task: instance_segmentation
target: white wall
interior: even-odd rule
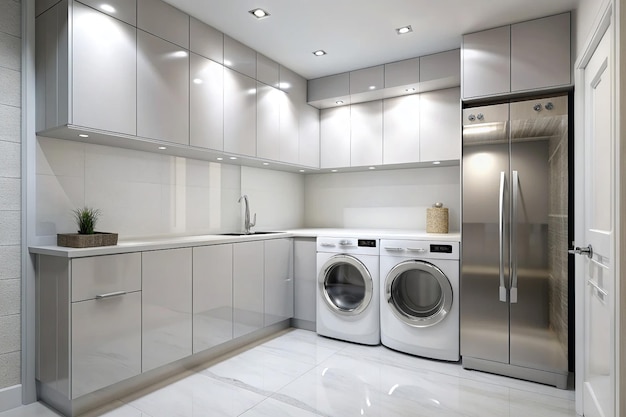
[[[21,384],[21,248],[21,101],[21,2],[13,0],[0,0],[0,412],[5,408],[2,402],[2,389]]]
[[[256,225],[252,230],[267,231],[300,228],[304,226],[304,176],[297,174],[247,167],[241,167],[241,192],[249,197],[251,220],[254,213],[257,213]]]
[[[426,230],[426,209],[437,202],[442,202],[449,210],[449,232],[456,232],[460,231],[460,180],[459,165],[449,167],[440,167],[343,173],[315,174],[307,175],[305,179],[305,226],[310,227],[408,229]]]

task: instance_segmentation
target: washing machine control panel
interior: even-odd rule
[[[453,253],[452,245],[442,244],[431,244],[430,247],[430,252],[433,253]]]
[[[377,240],[369,239],[359,239],[358,242],[358,246],[361,247],[368,247],[373,248],[377,247]]]

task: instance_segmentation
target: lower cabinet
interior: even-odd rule
[[[264,241],[259,241],[237,243],[233,245],[233,336],[237,338],[263,328],[264,324],[264,281],[263,277],[264,271]]]
[[[293,243],[292,239],[274,239],[264,241],[264,326],[266,327],[293,317],[294,309],[293,266]]]
[[[143,292],[142,313],[142,371],[144,372],[183,358],[192,354],[192,248],[187,248],[151,251],[142,253],[142,288]]]
[[[316,274],[317,268],[316,263],[317,251],[316,238],[295,238],[294,241],[294,303],[295,307],[294,316],[296,320],[296,327],[307,324],[307,330],[315,330],[316,314],[316,305],[317,301],[316,294],[317,275]]]
[[[228,244],[208,246],[193,247],[193,354],[232,340],[233,334],[233,244]]]

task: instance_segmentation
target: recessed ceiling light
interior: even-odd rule
[[[258,19],[261,19],[270,16],[270,14],[266,11],[260,8],[256,8],[249,11],[250,15],[251,14]]]
[[[231,160],[235,160],[238,158],[236,157],[232,156],[228,158]]]
[[[216,159],[219,161],[221,161],[225,158],[221,157],[218,157]]]
[[[86,134],[79,134],[78,136],[82,138],[87,138],[90,136]]]
[[[328,53],[323,50],[317,50],[312,53],[316,56],[322,56],[327,54]]]
[[[344,104],[344,101],[340,100],[339,100],[335,102],[337,103],[335,104],[339,105]]]
[[[434,161],[433,163],[434,165],[438,165],[442,163],[439,161]]]
[[[108,4],[102,4],[100,7],[100,9],[108,13],[115,13],[116,11],[116,9],[112,6]]]
[[[397,34],[399,35],[406,34],[412,32],[412,28],[409,24],[408,26],[401,27],[396,29]]]
[[[159,146],[158,149],[161,150],[165,150],[168,148],[164,146]]]

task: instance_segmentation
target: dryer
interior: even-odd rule
[[[381,341],[383,345],[402,352],[434,359],[453,361],[459,361],[459,242],[410,240],[390,240],[380,239],[380,283]]]
[[[346,341],[369,345],[380,345],[379,248],[378,239],[360,238],[317,237],[317,298],[316,329],[318,334]]]

